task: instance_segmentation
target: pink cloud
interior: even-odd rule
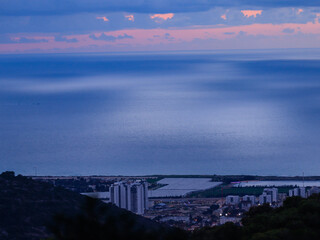
[[[134,21],[134,15],[126,15],[125,18],[129,21],[135,22]]]
[[[221,18],[224,20],[228,19],[227,18],[226,14],[222,15],[221,14]]]
[[[101,19],[105,22],[109,22],[109,19],[107,17],[103,16],[104,17],[96,17],[96,19]]]
[[[227,13],[229,12],[229,8],[228,10],[226,10],[225,14],[224,14],[220,16],[222,18],[220,19],[227,20]]]
[[[96,50],[103,49],[110,51],[151,50],[160,48],[170,50],[187,48],[200,49],[205,47],[215,49],[222,49],[224,42],[235,48],[241,48],[243,43],[248,47],[257,47],[262,41],[269,46],[268,39],[273,39],[272,46],[285,46],[288,41],[288,34],[286,29],[296,29],[295,33],[290,34],[290,38],[302,34],[309,39],[307,43],[292,40],[292,46],[303,47],[311,47],[310,42],[315,47],[320,47],[320,42],[317,36],[320,36],[320,24],[317,20],[320,15],[318,13],[316,21],[305,23],[267,24],[256,24],[237,26],[231,26],[215,25],[202,28],[194,26],[192,29],[163,29],[159,28],[153,29],[130,29],[106,32],[96,32],[89,34],[71,35],[65,37],[78,39],[78,42],[55,42],[54,37],[46,36],[49,42],[33,43],[26,44],[22,43],[0,44],[0,52],[29,51],[36,49],[51,51],[56,51],[52,49],[59,49],[67,51],[72,48],[75,51],[83,49],[92,49],[93,45]],[[89,37],[94,34],[99,37],[101,33],[114,36],[122,36],[125,34],[132,36],[130,39],[124,38],[118,41],[96,41]],[[39,35],[29,35],[21,34],[19,35],[10,35],[11,38],[30,37],[37,39],[44,38],[45,34]],[[201,41],[214,42],[211,46],[209,45],[204,46]],[[156,37],[154,36],[171,36],[169,37]],[[216,45],[218,40],[220,45]],[[243,32],[247,33],[241,35]]]
[[[298,9],[297,12],[298,16],[299,15],[303,12],[305,11],[302,9]]]
[[[155,19],[156,22],[158,20],[162,19],[160,20],[165,20],[165,21],[169,19],[171,19],[175,16],[174,15],[173,13],[168,13],[164,14],[155,14],[150,16],[151,19]]]
[[[258,16],[256,15],[260,15],[262,14],[262,10],[242,10],[241,12],[244,16],[248,18],[252,16],[255,18]]]
[[[178,29],[133,29],[121,31],[116,31],[112,34],[123,34],[124,32],[134,37],[135,38],[131,41],[137,44],[150,44],[150,40],[147,39],[153,39],[152,43],[155,44],[163,43],[167,42],[166,39],[160,38],[154,38],[154,36],[162,36],[167,33],[174,38],[174,42],[178,43],[186,41],[192,41],[197,38],[202,39],[219,39],[221,40],[234,38],[241,32],[246,32],[247,35],[258,36],[272,36],[279,37],[287,35],[286,34],[283,29],[298,29],[303,34],[320,34],[320,24],[317,22],[309,22],[304,24],[295,23],[281,24],[276,25],[272,24],[255,24],[240,26],[212,26],[208,28]],[[225,34],[226,33],[233,33],[235,34]]]

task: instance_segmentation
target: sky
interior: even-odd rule
[[[216,50],[223,49],[258,49],[281,48],[320,48],[320,0],[227,0],[128,0],[0,0],[0,54],[17,53],[57,53],[80,52],[116,52],[149,51]]]

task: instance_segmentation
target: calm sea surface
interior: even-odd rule
[[[158,54],[125,54],[111,55],[105,54],[0,56],[0,171],[11,170],[24,174],[34,174],[36,168],[39,175],[59,175],[122,174],[134,175],[145,174],[244,174],[303,175],[320,175],[320,50],[296,50],[294,51],[226,52]]]

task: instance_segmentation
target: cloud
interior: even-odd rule
[[[209,26],[189,28],[171,28],[167,29],[163,28],[143,29],[132,28],[130,29],[110,31],[96,31],[89,39],[89,34],[85,33],[76,35],[76,37],[79,41],[79,44],[74,44],[74,48],[70,48],[70,44],[62,44],[58,42],[52,41],[57,34],[47,35],[46,37],[37,35],[28,35],[28,38],[44,38],[49,39],[49,44],[37,44],[38,52],[78,52],[101,51],[116,52],[135,51],[186,50],[242,48],[258,49],[265,48],[320,48],[320,23],[313,21],[306,23],[284,23],[280,24],[266,23],[252,23],[248,20],[246,25],[238,25],[234,26],[230,25]],[[35,44],[0,44],[0,53],[23,52],[35,52]],[[295,34],[284,34],[283,30],[287,28],[295,29]],[[10,37],[11,42],[22,35],[3,34]],[[134,39],[122,40],[117,40],[125,37],[130,36]],[[119,18],[125,21],[123,13]],[[241,12],[237,11],[239,16],[243,18]],[[73,35],[69,34],[64,36],[69,38]],[[296,13],[291,8],[291,13]],[[224,33],[235,33],[229,35]],[[175,38],[170,41],[170,37]],[[97,47],[93,48],[94,43]],[[102,41],[105,37],[106,41]],[[196,37],[199,40],[195,41]],[[113,36],[108,38],[107,36]]]
[[[53,39],[57,42],[61,42],[74,43],[79,41],[75,38],[68,38],[60,36],[57,36]]]
[[[306,1],[298,0],[231,0],[178,0],[143,0],[139,1],[125,0],[67,0],[28,0],[28,4],[26,4],[26,0],[0,0],[1,4],[0,15],[24,16],[41,15],[61,15],[81,13],[94,13],[119,12],[142,13],[166,13],[170,12],[174,13],[185,12],[191,12],[206,11],[212,8],[219,7],[232,8],[236,7],[257,8],[270,8],[293,7],[301,8],[306,7],[320,7],[320,0],[310,0]]]
[[[18,39],[17,42],[20,43],[37,43],[48,42],[48,40],[46,39],[38,39],[30,38],[22,37]]]
[[[295,29],[291,28],[285,28],[285,30],[284,28],[282,32],[285,33],[290,33],[288,34],[293,33],[295,32]]]
[[[11,38],[6,35],[1,35],[0,38],[0,44],[4,44],[17,43],[17,41],[15,41]]]
[[[234,35],[236,33],[234,32],[226,32],[223,34],[228,35]]]
[[[96,17],[96,19],[100,19],[106,22],[109,22],[109,19],[107,17],[103,16],[104,17]]]
[[[103,33],[101,35],[97,37],[95,34],[93,34],[88,37],[94,40],[98,40],[111,42],[115,42],[116,40],[127,39],[132,39],[135,37],[125,34],[127,33],[125,33],[121,35],[115,36],[111,35],[107,35]]]
[[[164,36],[165,39],[169,41],[173,41],[175,38],[170,35],[169,33],[165,33]]]
[[[156,39],[162,39],[170,41],[174,41],[176,39],[169,33],[167,32],[162,35],[153,35],[153,38]],[[150,40],[154,40],[152,39],[150,38]]]
[[[244,16],[248,18],[253,16],[255,18],[258,16],[256,15],[260,15],[262,14],[262,10],[242,10],[241,12]]]
[[[228,9],[227,9],[224,14],[220,16],[221,19],[226,20],[227,20],[227,12],[228,14],[230,10]]]
[[[297,12],[298,16],[299,15],[305,11],[302,9],[298,9]]]
[[[135,22],[134,21],[134,15],[126,15],[125,18],[129,21]]]
[[[238,36],[240,36],[240,37],[248,35],[247,32],[241,30],[240,32],[239,30]]]
[[[124,34],[120,35],[117,36],[117,39],[132,39],[135,37],[126,34],[125,32]]]
[[[137,29],[147,29],[156,28],[160,26],[167,29],[174,28],[201,26],[205,25],[210,26],[221,24],[234,25],[244,25],[249,23],[271,23],[275,24],[286,23],[304,23],[314,21],[316,12],[320,12],[320,9],[314,8],[305,8],[303,14],[297,15],[298,8],[291,8],[269,9],[264,10],[261,16],[245,18],[240,8],[233,8],[229,10],[222,8],[217,8],[209,11],[203,12],[183,13],[175,14],[173,18],[166,21],[159,18],[159,24],[154,19],[150,19],[151,14],[136,14],[123,12],[113,13],[87,13],[72,15],[48,16],[12,17],[4,16],[0,16],[0,34],[29,33],[51,33],[54,35],[58,35],[90,34],[94,32],[107,32],[134,28]],[[95,18],[104,16],[111,21],[107,22]],[[134,22],[130,21],[124,16],[134,15]],[[225,14],[227,19],[225,21],[220,17]]]
[[[39,39],[23,37],[17,37],[13,38],[6,35],[1,35],[0,38],[0,44],[6,44],[23,43],[41,43],[48,42],[48,40],[46,39]]]
[[[171,19],[175,16],[174,15],[173,13],[168,13],[164,14],[155,14],[150,16],[150,18],[155,20],[157,22],[165,21],[169,19]]]

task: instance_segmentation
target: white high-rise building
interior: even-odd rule
[[[263,191],[263,193],[266,193],[267,195],[271,195],[271,201],[273,202],[277,202],[278,200],[278,188],[265,188]]]
[[[264,204],[269,203],[269,204],[273,203],[277,203],[278,201],[278,189],[276,188],[265,188],[263,191],[262,195],[259,196],[259,204]]]
[[[148,183],[146,182],[145,181],[143,185],[144,187],[144,195],[145,209],[148,210],[149,208],[149,203],[148,188]]]
[[[127,207],[127,188],[130,187],[123,184],[120,184],[120,203],[119,207],[124,208],[126,209]]]
[[[111,185],[110,190],[110,199],[112,203],[121,208],[123,208],[136,213],[139,214],[143,214],[146,209],[148,209],[148,184],[145,182],[137,181],[135,182],[118,182]]]
[[[112,203],[118,206],[120,206],[120,185],[116,184],[114,185],[112,185],[109,190],[110,190],[110,199]]]
[[[307,197],[306,192],[306,191],[305,187],[301,187],[299,188],[295,188],[291,190],[289,190],[289,196],[291,197],[295,196],[299,196],[303,198],[306,198]]]
[[[272,195],[268,194],[264,192],[264,193],[259,196],[259,204],[261,204],[261,205],[269,203],[270,205],[272,202]]]
[[[127,202],[126,200],[126,205],[125,209],[130,210],[128,211],[132,211],[131,200],[132,202],[131,190],[131,186],[129,185],[127,185],[126,191],[127,189],[126,196]]]

